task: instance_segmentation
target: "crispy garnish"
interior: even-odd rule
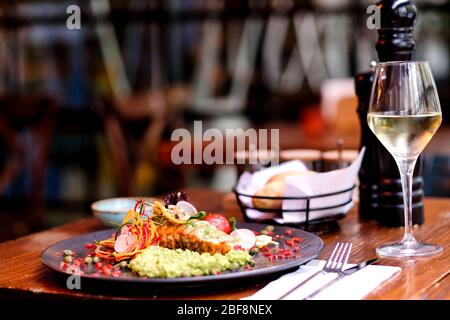
[[[176,224],[184,224],[188,221],[177,218],[173,215],[167,211],[167,210],[161,202],[157,201],[156,200],[153,204],[153,214],[157,216],[162,216],[168,220],[170,222]]]

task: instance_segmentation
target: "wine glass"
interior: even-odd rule
[[[381,142],[392,155],[396,162],[400,172],[403,192],[405,225],[404,236],[400,242],[386,244],[379,247],[375,250],[379,255],[393,257],[418,256],[426,256],[436,254],[443,250],[441,246],[419,242],[413,237],[412,216],[412,183],[414,167],[419,156],[441,124],[442,117],[439,99],[429,64],[423,61],[397,61],[393,62],[379,63],[376,67],[370,100],[368,116],[368,125]]]

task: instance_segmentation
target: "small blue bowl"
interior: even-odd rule
[[[155,198],[145,197],[121,197],[117,198],[112,198],[100,200],[92,203],[91,208],[94,216],[101,221],[102,224],[109,227],[118,227],[121,223],[125,216],[128,210],[133,209],[136,203],[136,200],[143,200],[148,203],[151,203],[158,199]]]

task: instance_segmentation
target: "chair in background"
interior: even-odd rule
[[[161,66],[157,63],[152,73],[151,86],[141,92],[134,92],[132,82],[125,69],[125,64],[119,44],[119,40],[114,27],[111,21],[105,20],[95,24],[95,30],[100,47],[103,62],[113,97],[110,101],[103,101],[97,108],[102,118],[107,139],[115,166],[115,170],[118,181],[118,187],[120,195],[135,195],[139,193],[148,193],[155,181],[159,181],[157,186],[163,188],[164,180],[158,177],[164,177],[164,170],[161,170],[159,155],[161,147],[160,142],[170,114],[168,99],[168,92],[162,88],[160,79],[161,75],[158,71]],[[107,16],[111,13],[110,0],[90,0],[91,9],[94,15],[100,18]],[[154,52],[159,40],[155,35],[153,26],[151,39],[152,45],[151,60],[158,60]]]
[[[0,136],[6,143],[8,150],[4,165],[0,172],[0,193],[4,193],[8,188],[22,172],[29,170],[30,178],[30,183],[27,195],[27,204],[21,203],[17,211],[26,211],[27,228],[35,230],[42,226],[43,220],[43,215],[45,184],[45,179],[47,171],[49,147],[56,122],[57,106],[53,99],[47,96],[29,96],[7,95],[0,97]],[[31,142],[27,142],[28,137],[31,137]]]
[[[132,195],[136,194],[138,185],[139,175],[150,175],[154,177],[157,172],[158,160],[160,145],[160,140],[167,121],[165,96],[163,90],[153,90],[126,97],[124,97],[111,102],[104,103],[102,108],[99,108],[101,116],[103,120],[105,131],[114,163],[119,190],[120,195]],[[147,170],[145,173],[141,170]]]

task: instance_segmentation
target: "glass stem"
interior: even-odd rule
[[[417,242],[413,235],[412,210],[412,195],[413,173],[417,158],[411,159],[400,159],[396,161],[399,168],[401,179],[403,192],[404,210],[404,219],[405,225],[404,236],[402,242],[405,246],[409,247],[413,247]]]

